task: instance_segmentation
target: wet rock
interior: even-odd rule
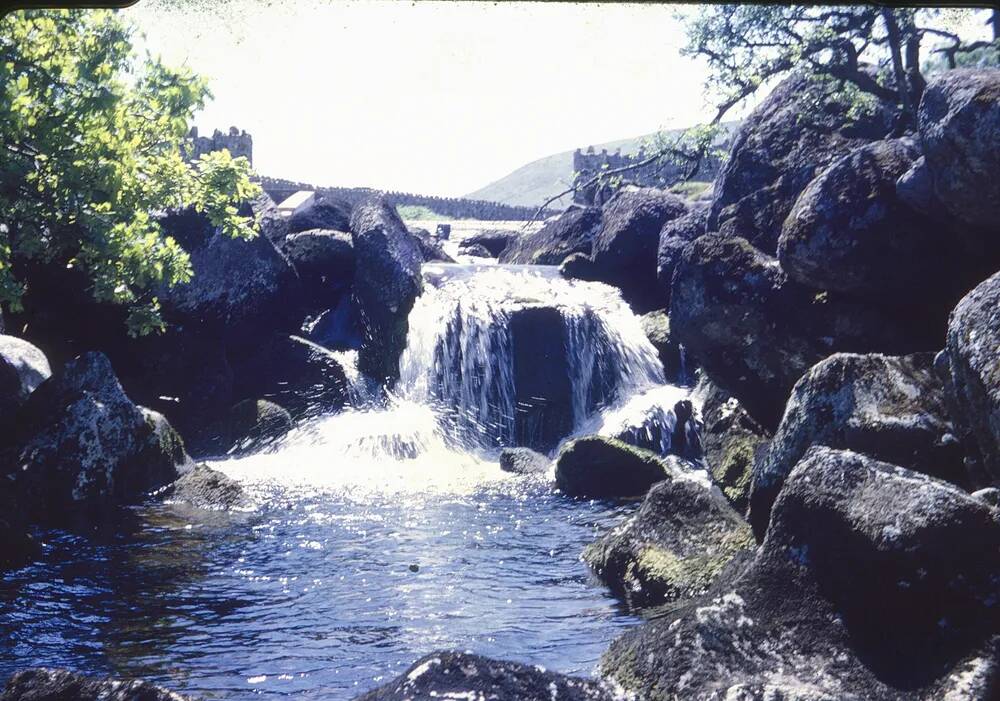
[[[354,276],[355,259],[351,235],[342,231],[318,229],[312,229],[288,235],[281,244],[281,250],[299,274],[307,298],[312,305],[328,306],[336,301],[351,284]]]
[[[551,466],[551,462],[547,456],[527,448],[506,448],[500,451],[499,459],[500,467],[503,471],[518,474],[538,474],[547,472]]]
[[[446,253],[438,240],[433,237],[430,233],[423,229],[410,229],[411,236],[413,236],[420,250],[423,262],[433,262],[454,263],[455,261],[451,256]]]
[[[291,430],[293,423],[291,414],[281,406],[263,399],[248,399],[235,404],[229,411],[225,418],[215,429],[219,436],[219,444],[226,453],[236,455],[244,455],[260,452],[272,445]]]
[[[850,452],[814,446],[792,472],[774,507],[768,533],[756,556],[744,570],[728,573],[705,599],[666,612],[615,641],[602,661],[602,670],[625,687],[653,700],[681,698],[910,699],[991,699],[999,677],[995,572],[1000,564],[1000,521],[995,510],[945,482]]]
[[[238,387],[244,399],[266,399],[286,409],[296,418],[337,411],[346,404],[348,396],[347,382],[343,367],[337,356],[325,348],[300,337],[274,334],[258,341],[257,347],[251,355],[235,367]]]
[[[19,568],[39,558],[43,552],[41,546],[30,534],[23,509],[17,502],[17,497],[5,480],[0,489],[0,573]]]
[[[706,233],[709,211],[707,206],[692,207],[688,212],[665,223],[660,232],[657,253],[657,269],[658,293],[661,307],[669,304],[671,283],[674,271],[687,244]]]
[[[701,410],[702,420],[701,437],[704,462],[712,481],[738,512],[744,513],[747,507],[756,456],[767,446],[771,435],[750,416],[737,399],[704,377],[694,393],[704,397]]]
[[[834,290],[877,299],[886,295],[906,300],[930,295],[949,277],[938,274],[948,249],[948,233],[911,208],[897,196],[896,181],[910,169],[920,152],[909,139],[883,141],[863,146],[836,161],[816,177],[801,193],[784,224],[778,246],[778,259],[790,278],[806,286],[822,290]]]
[[[356,207],[352,215],[351,226],[356,257],[355,295],[364,332],[364,341],[359,354],[359,370],[377,381],[391,385],[399,377],[398,361],[406,343],[408,315],[422,289],[420,267],[422,259],[419,248],[392,207],[380,200],[371,200]]]
[[[969,463],[971,482],[977,486],[991,486],[1000,483],[1000,375],[997,364],[997,350],[1000,342],[1000,272],[983,282],[965,296],[954,309],[948,324],[947,345],[947,356],[954,402],[955,419],[967,448],[974,450],[977,454]]]
[[[542,228],[531,234],[525,234],[518,237],[507,246],[499,257],[500,263],[523,264],[559,265],[572,254],[579,253],[587,255],[591,254],[592,240],[601,224],[601,209],[594,207],[584,207],[572,206],[556,218],[547,221]]]
[[[703,483],[681,475],[698,470],[693,464],[686,467],[675,466],[669,470],[671,477],[652,486],[636,514],[584,550],[583,558],[606,584],[631,607],[649,606],[703,594],[735,556],[752,551],[755,542],[749,528],[723,497]],[[680,461],[673,456],[669,461]]]
[[[657,310],[643,315],[640,320],[645,334],[656,350],[664,369],[665,378],[668,382],[684,384],[688,381],[688,371],[684,357],[684,350],[671,333],[669,317],[665,311]]]
[[[0,334],[0,433],[4,434],[0,441],[2,446],[12,430],[12,423],[17,412],[40,383],[52,374],[47,358],[39,348],[20,338]]]
[[[214,510],[228,510],[246,507],[249,500],[242,486],[236,481],[219,471],[202,464],[198,464],[186,472],[178,479],[164,490],[163,497],[169,501],[185,503],[198,508]]]
[[[308,320],[303,326],[304,335],[311,341],[332,350],[356,350],[361,347],[363,339],[360,315],[355,299],[350,295],[346,295],[340,298],[335,306],[322,312],[314,318]]]
[[[459,250],[461,254],[466,256],[480,258],[490,258],[494,257],[486,247],[478,244],[471,245],[465,246]]]
[[[859,114],[854,100],[832,91],[833,84],[799,72],[780,83],[758,107],[743,121],[732,142],[729,157],[715,181],[713,202],[707,230],[730,235],[742,236],[764,252],[774,255],[783,223],[799,195],[818,173],[856,148],[886,135],[891,130],[892,114],[887,108],[879,107],[865,114]]]
[[[316,229],[343,231],[349,231],[352,213],[350,205],[346,202],[330,199],[320,199],[298,211],[288,218],[288,225],[289,233],[296,233]]]
[[[1000,71],[994,69],[968,70],[945,71],[930,81],[922,97],[919,108],[919,134],[929,173],[939,200],[952,215],[968,225],[996,233],[1000,219],[1000,182],[995,174],[1000,170]]]
[[[99,353],[87,353],[69,362],[63,369],[41,384],[29,398],[18,418],[18,435],[10,462],[17,498],[26,510],[40,517],[57,514],[62,509],[75,506],[99,508],[104,505],[131,502],[176,478],[179,469],[189,464],[182,441],[162,416],[136,406],[125,394],[106,357]]]
[[[194,701],[189,697],[183,696],[141,680],[92,679],[66,670],[38,668],[22,670],[12,676],[0,697],[0,701]]]
[[[930,331],[876,305],[808,289],[788,279],[776,260],[760,252],[742,238],[708,234],[689,244],[675,273],[669,314],[672,333],[713,381],[737,397],[751,415],[769,430],[776,427],[792,386],[807,369],[830,354],[838,351],[859,352],[877,351],[896,354],[932,349],[938,342]]]
[[[550,701],[557,699],[568,701],[611,701],[613,695],[597,681],[572,677],[546,671],[540,666],[491,659],[467,653],[437,652],[426,656],[417,661],[397,679],[358,697],[355,701],[400,701],[437,698],[486,699],[493,701]]]
[[[459,247],[460,252],[465,252],[461,249],[478,245],[484,248],[489,252],[491,257],[500,257],[511,242],[516,240],[519,235],[516,231],[492,229],[488,229],[467,237],[460,242]]]
[[[994,507],[1000,507],[1000,489],[996,488],[986,488],[975,491],[971,495],[972,497],[984,502]]]
[[[795,384],[780,425],[767,451],[755,465],[748,517],[758,538],[762,538],[768,522],[771,508],[786,478],[810,447],[816,445],[852,450],[886,462],[908,466],[912,469],[954,482],[964,483],[963,453],[957,440],[947,410],[944,386],[933,370],[933,355],[928,353],[899,357],[879,355],[836,354],[815,365]]]
[[[632,446],[616,439],[597,436],[588,436],[570,441],[562,448],[557,459],[555,474],[557,487],[566,495],[587,498],[613,498],[642,496],[652,485],[669,477],[667,464],[653,452]]]
[[[164,232],[174,237],[190,255],[193,276],[189,282],[159,289],[158,293],[166,318],[173,323],[206,327],[217,331],[226,339],[245,341],[257,334],[261,328],[271,329],[290,328],[297,323],[301,305],[301,288],[296,272],[265,235],[246,240],[228,236],[212,225],[205,216],[189,208],[166,216],[159,221]]]
[[[593,278],[621,288],[623,297],[639,311],[648,311],[662,306],[662,301],[657,300],[656,263],[660,232],[666,222],[681,216],[688,211],[684,200],[669,192],[648,188],[626,188],[619,191],[603,208],[601,228],[594,237],[591,258],[593,262]]]
[[[583,253],[573,253],[565,258],[559,268],[560,275],[565,278],[587,280],[591,279],[593,267],[592,261],[588,255]]]
[[[511,311],[508,324],[512,346],[515,399],[514,432],[516,445],[546,452],[555,447],[562,438],[569,434],[573,426],[573,400],[567,351],[566,326],[559,308],[541,305],[528,305]]]

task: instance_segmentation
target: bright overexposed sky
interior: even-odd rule
[[[704,66],[679,54],[684,34],[675,16],[678,6],[648,4],[440,2],[379,0],[229,0],[220,6],[213,0],[143,0],[125,11],[147,37],[137,43],[173,64],[186,63],[208,78],[215,98],[195,120],[202,133],[235,125],[254,135],[254,166],[259,173],[322,185],[363,186],[444,195],[463,195],[528,162],[555,152],[701,122],[712,113],[703,91]]]

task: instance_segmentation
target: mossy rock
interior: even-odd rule
[[[588,436],[568,442],[558,455],[555,474],[557,486],[567,495],[590,498],[616,498],[641,496],[654,484],[667,478],[668,469],[664,460],[650,451],[635,447],[616,439],[599,436]]]
[[[675,477],[654,485],[636,515],[584,550],[583,558],[606,584],[632,607],[648,606],[703,595],[737,554],[754,548],[754,541],[750,528],[717,492],[694,480]]]

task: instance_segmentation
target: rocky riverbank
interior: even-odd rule
[[[995,699],[1000,687],[1000,209],[1000,70],[954,70],[933,79],[922,96],[917,131],[892,137],[893,108],[885,105],[861,115],[797,75],[780,84],[740,127],[707,207],[654,189],[623,188],[601,208],[573,207],[528,237],[493,232],[466,246],[504,262],[560,265],[564,276],[615,284],[636,313],[649,313],[645,326],[672,378],[698,369],[700,407],[677,403],[667,456],[611,438],[583,437],[554,455],[555,484],[569,497],[644,499],[639,512],[591,545],[582,556],[608,587],[648,620],[610,644],[598,680],[574,679],[527,665],[447,652],[425,656],[402,676],[360,698],[393,699],[473,695],[501,699],[601,699],[624,693],[647,699]],[[191,253],[196,278],[160,295],[170,332],[154,339],[128,339],[118,311],[89,302],[72,271],[52,271],[48,285],[32,291],[0,340],[0,453],[5,481],[2,561],[11,568],[38,555],[31,529],[58,521],[90,520],[165,487],[194,504],[228,508],[241,504],[240,488],[195,461],[228,451],[255,450],[314,414],[338,411],[355,401],[343,351],[358,350],[359,367],[378,389],[394,385],[407,339],[409,313],[422,290],[421,262],[436,255],[433,236],[407,231],[393,209],[376,200],[353,206],[326,200],[287,221],[264,198],[252,204],[264,235],[250,241],[228,239],[190,210],[165,214],[162,225]],[[179,698],[139,682],[93,681],[60,672],[27,671],[12,679],[1,699]],[[549,449],[567,434],[566,407],[550,400],[538,409],[533,448]],[[510,472],[546,472],[548,457],[521,451],[500,458]],[[528,303],[524,321],[533,339],[550,334],[558,317]],[[547,370],[544,395],[569,395]]]

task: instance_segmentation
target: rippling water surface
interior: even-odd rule
[[[281,461],[259,460],[243,468],[261,508],[255,513],[228,515],[165,505],[140,510],[132,533],[105,540],[50,533],[45,561],[9,575],[0,586],[0,671],[4,676],[29,664],[68,667],[89,673],[144,677],[210,698],[243,698],[250,694],[342,699],[395,677],[420,654],[447,647],[527,661],[566,672],[591,674],[610,637],[632,622],[590,577],[579,557],[582,548],[632,506],[572,501],[553,492],[547,478],[515,478],[504,475],[496,464],[480,464],[474,481],[459,473],[451,485],[440,481],[428,491],[372,490],[369,479],[329,489],[308,480],[292,485],[259,479],[266,468],[282,469]]]

